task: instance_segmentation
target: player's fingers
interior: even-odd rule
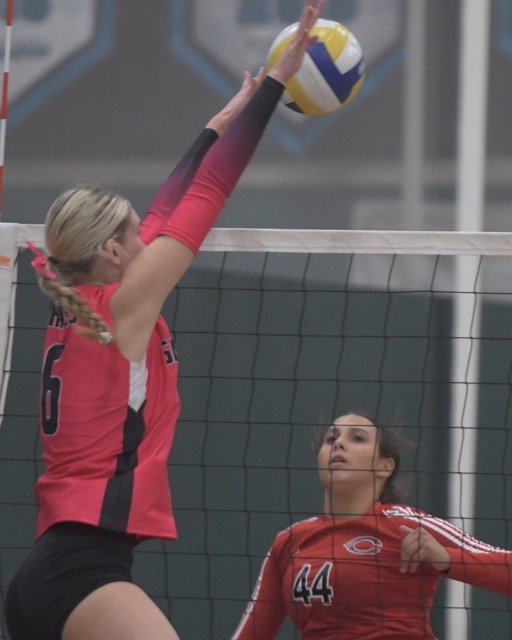
[[[252,77],[249,71],[246,70],[244,73],[244,77],[242,86],[244,87],[249,86],[252,84]]]
[[[320,0],[314,5],[312,1],[308,0],[306,4],[302,13],[297,32],[299,34],[309,33],[310,30],[314,25],[323,10],[325,2],[324,0]]]
[[[252,94],[254,93],[261,83],[265,75],[266,71],[264,67],[260,67],[256,75],[254,76],[248,71],[244,71],[244,78],[242,86],[242,89],[244,89]]]
[[[313,6],[313,11],[312,15],[310,19],[311,20],[310,27],[312,27],[315,23],[322,13],[325,5],[325,0],[318,0],[318,1],[314,7]]]
[[[423,552],[421,546],[416,545],[416,551],[412,554],[411,559],[409,565],[409,571],[410,573],[414,573],[417,569],[419,565],[423,558]]]
[[[263,66],[261,66],[258,71],[257,76],[256,74],[256,79],[259,85],[261,82],[265,76],[266,72],[266,68]]]
[[[401,532],[404,536],[401,545],[401,562],[400,569],[401,573],[412,572],[416,570],[419,563],[420,545],[420,538],[417,529],[410,529],[404,525],[400,527]]]
[[[315,13],[315,9],[312,4],[312,0],[308,0],[305,4],[299,20],[299,24],[298,29],[299,31],[303,29],[308,27]]]
[[[418,553],[412,551],[404,556],[403,557],[401,563],[400,569],[401,573],[414,573],[417,569],[420,563],[420,557]]]
[[[401,555],[400,570],[402,573],[406,573],[409,570],[411,558],[413,551],[413,549],[409,543],[408,538],[403,538],[401,546]]]

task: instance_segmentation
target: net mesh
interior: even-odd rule
[[[321,511],[322,495],[311,446],[313,427],[351,409],[376,415],[384,424],[401,425],[404,436],[416,445],[404,456],[403,475],[409,504],[454,521],[493,545],[510,548],[510,424],[512,348],[510,314],[512,301],[510,235],[409,232],[348,232],[218,229],[212,232],[192,267],[162,310],[175,337],[180,363],[182,410],[169,470],[180,537],[176,543],[145,542],[135,556],[134,578],[169,616],[183,637],[227,638],[233,632],[253,588],[263,557],[276,533],[291,523]],[[36,419],[41,351],[49,304],[37,287],[25,243],[27,237],[42,245],[41,227],[3,224],[0,228],[0,339],[2,367],[0,421],[0,581],[3,599],[10,579],[32,545],[35,522],[34,485],[41,468]],[[437,635],[460,615],[469,622],[471,638],[512,636],[510,603],[497,595],[466,587],[456,596],[439,591],[432,622]],[[299,637],[288,622],[280,632],[279,640]]]

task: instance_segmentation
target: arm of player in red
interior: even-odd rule
[[[460,548],[448,548],[451,560],[451,565],[446,577],[481,588],[496,592],[507,597],[512,597],[512,552],[492,547],[480,542],[481,548],[477,550],[471,545],[470,549]]]
[[[159,230],[159,234],[175,238],[197,253],[205,237],[210,230],[257,147],[263,133],[284,89],[283,85],[267,75],[246,106],[216,143],[207,152],[189,188],[173,212]]]
[[[447,521],[425,515],[421,521],[421,526],[413,528],[401,525],[400,529],[403,537],[402,544],[402,571],[415,571],[420,562],[426,562],[444,573],[446,577],[512,597],[512,552],[492,546],[475,538]]]
[[[271,548],[262,565],[258,579],[251,598],[231,640],[272,640],[277,634],[285,619],[287,611],[282,594],[282,585],[275,555],[275,549]]]

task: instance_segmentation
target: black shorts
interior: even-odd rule
[[[98,588],[112,582],[123,581],[130,582],[135,536],[109,531],[81,523],[60,523],[52,527],[38,539],[32,551],[15,576],[9,587],[5,604],[5,613],[8,629],[12,640],[61,640],[62,630],[69,615],[84,598]]]

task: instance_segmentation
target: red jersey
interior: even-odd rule
[[[512,552],[493,547],[477,540],[448,522],[408,506],[376,503],[363,517],[355,519],[336,519],[323,515],[296,523],[277,535],[264,562],[251,600],[232,640],[270,640],[275,637],[286,615],[290,617],[304,640],[362,640],[387,639],[391,640],[434,639],[429,619],[435,593],[442,576],[512,596]],[[400,524],[415,528],[420,524],[448,549],[451,559],[451,569],[442,574],[427,564],[421,564],[415,573],[400,573],[401,540]]]
[[[39,510],[37,532],[38,536],[54,523],[62,521],[78,521],[145,537],[177,538],[171,503],[167,465],[180,408],[177,386],[178,364],[170,333],[163,319],[159,318],[149,342],[144,360],[140,363],[132,363],[121,354],[116,344],[105,345],[84,338],[74,329],[75,318],[55,307],[51,314],[45,342],[40,417],[45,471],[38,481],[36,489]],[[112,326],[110,299],[118,285],[76,287],[80,296]]]

